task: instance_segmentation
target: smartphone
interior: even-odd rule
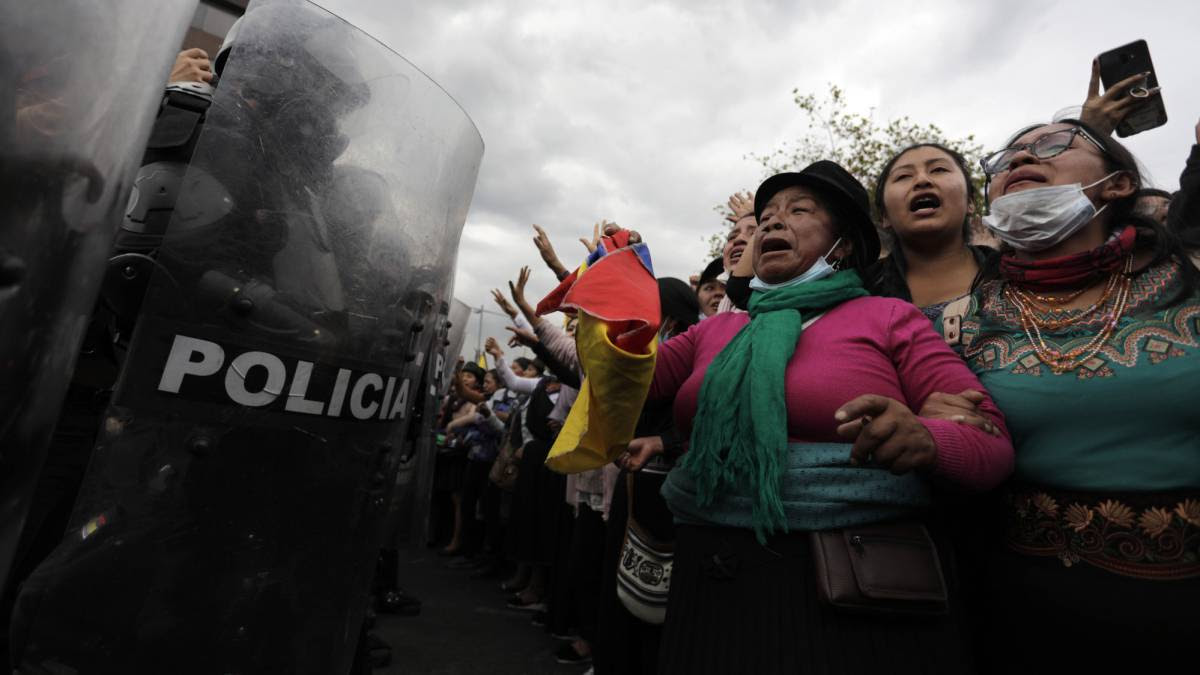
[[[1141,73],[1149,72],[1148,77],[1132,86],[1131,91],[1141,88],[1152,91],[1158,84],[1146,40],[1139,40],[1098,55],[1101,79],[1106,90],[1122,80]],[[1116,130],[1119,137],[1125,137],[1164,125],[1168,121],[1161,94],[1155,94],[1139,105],[1132,109],[1118,125]]]

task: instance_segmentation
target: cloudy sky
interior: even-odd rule
[[[902,116],[939,125],[953,137],[974,133],[989,149],[1025,123],[1044,120],[1060,109],[1083,102],[1093,56],[1137,39],[1148,40],[1170,119],[1167,125],[1129,139],[1128,144],[1148,168],[1155,185],[1174,190],[1200,114],[1195,30],[1200,24],[1200,2],[1032,2],[1016,0],[995,3],[823,1],[549,2],[440,0],[434,3],[326,0],[322,4],[384,41],[442,85],[471,115],[487,144],[478,184],[462,239],[454,294],[470,304],[492,306],[486,289],[504,284],[522,264],[539,262],[531,243],[531,222],[545,227],[568,266],[584,253],[577,239],[602,217],[642,231],[651,245],[658,275],[685,278],[705,264],[704,238],[723,227],[712,207],[736,190],[756,187],[763,175],[746,153],[766,153],[806,131],[806,122],[793,103],[791,91],[823,92],[831,81],[844,89],[852,109],[886,120]],[[539,265],[530,286],[536,298],[553,286],[553,276]],[[501,334],[501,320],[488,316],[484,333]]]

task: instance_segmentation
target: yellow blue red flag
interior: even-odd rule
[[[594,255],[538,305],[538,314],[559,310],[576,313],[579,319],[576,334],[577,351],[584,376],[580,392],[545,462],[550,468],[563,473],[575,473],[602,467],[623,452],[631,440],[653,376],[660,319],[659,297],[648,249],[644,244],[627,245],[627,234],[623,231],[611,238],[607,237]]]

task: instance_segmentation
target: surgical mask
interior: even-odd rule
[[[999,197],[991,203],[989,214],[983,217],[983,222],[1000,240],[1019,251],[1041,251],[1057,245],[1077,232],[1096,217],[1108,204],[1097,210],[1084,191],[1109,179],[1120,171],[1117,171],[1085,187],[1078,183],[1034,188]]]
[[[791,280],[773,284],[762,281],[759,277],[755,276],[749,284],[752,291],[764,291],[787,287],[795,286],[825,278],[833,274],[837,270],[825,260],[837,247],[842,242],[840,237],[827,253],[814,262],[807,270]]]

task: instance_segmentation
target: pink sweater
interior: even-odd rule
[[[912,304],[893,298],[865,297],[844,302],[804,329],[786,370],[785,385],[789,440],[796,442],[846,442],[836,432],[835,411],[847,402],[865,393],[892,397],[918,412],[932,392],[958,393],[966,389],[985,391],[977,378],[932,328],[928,319]],[[747,313],[725,313],[712,316],[660,346],[650,398],[675,397],[674,412],[679,435],[689,438],[705,371],[712,360],[750,319]],[[974,427],[945,420],[920,418],[939,447],[935,475],[969,489],[986,490],[997,485],[1012,472],[1013,450],[1002,415],[989,397],[981,406],[981,412],[1000,427],[1003,437],[994,437]]]

